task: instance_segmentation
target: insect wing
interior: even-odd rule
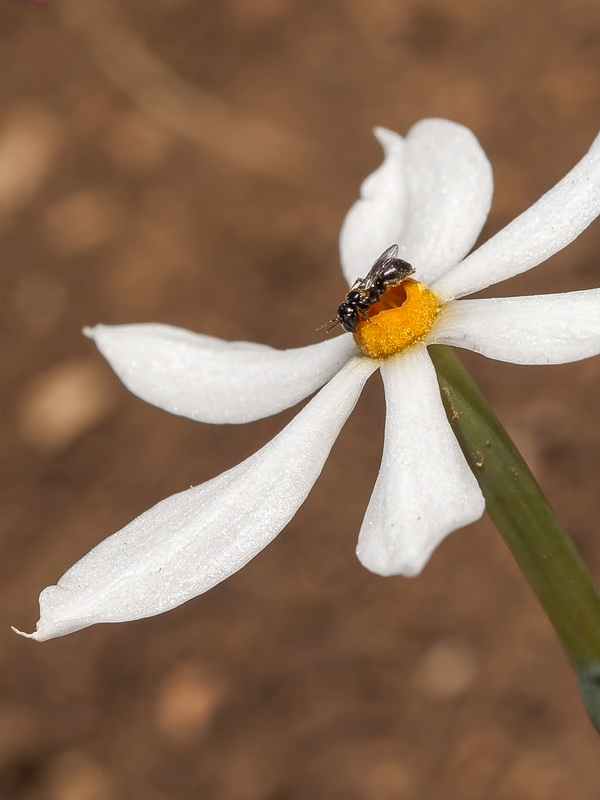
[[[389,261],[397,257],[399,249],[396,243],[385,250],[377,259],[362,282],[362,290],[367,291],[374,286],[378,278],[385,269]]]

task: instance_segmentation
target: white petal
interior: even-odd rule
[[[263,345],[244,342],[228,342],[167,325],[153,324],[100,326],[86,330],[127,388],[142,399],[172,413],[211,423],[244,423],[274,414],[292,406],[312,393],[333,376],[358,351],[351,336],[342,335],[310,346],[287,350],[279,350]]]
[[[586,156],[557,184],[534,204],[437,282],[433,288],[445,301],[469,294],[526,271],[546,260],[572,242],[600,213],[600,136],[598,136]]]
[[[32,639],[47,640],[101,622],[121,622],[155,615],[173,608],[207,590],[237,571],[261,551],[285,526],[303,502],[318,476],[334,442],[357,400],[365,381],[377,366],[376,362],[358,356],[349,362],[296,417],[279,435],[246,461],[206,483],[175,495],[161,502],[99,545],[69,570],[56,585],[45,589],[40,596],[40,620]]]
[[[375,259],[389,246],[400,241],[406,221],[407,191],[405,169],[405,142],[401,136],[383,128],[376,128],[375,134],[384,151],[384,163],[364,180],[360,192],[361,197],[350,209],[343,223],[340,235],[340,255],[343,273],[350,285],[358,278],[365,276]]]
[[[357,554],[364,566],[377,574],[386,575],[398,574],[413,576],[420,572],[439,543],[451,532],[479,518],[484,511],[484,500],[476,480],[468,466],[446,418],[433,365],[423,345],[416,345],[404,353],[386,361],[381,369],[385,387],[387,408],[384,450],[381,467],[360,533]]]
[[[340,237],[341,258],[344,272],[349,282],[365,275],[373,262],[390,244],[398,243],[401,257],[416,267],[418,280],[430,282],[459,262],[474,244],[482,228],[490,208],[493,186],[491,166],[474,135],[463,126],[442,119],[429,119],[414,125],[404,141],[398,135],[384,129],[377,129],[376,134],[385,151],[384,164],[363,183],[360,200],[352,207],[345,220]]]
[[[523,297],[462,300],[445,305],[436,326],[428,338],[430,343],[448,344],[469,349],[494,359],[521,364],[560,364],[600,354],[600,288],[568,293]]]

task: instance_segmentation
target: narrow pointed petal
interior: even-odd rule
[[[381,368],[387,403],[385,440],[381,467],[359,536],[357,555],[363,565],[377,574],[415,576],[421,571],[434,550],[449,533],[478,519],[484,511],[484,500],[476,480],[468,466],[446,418],[433,365],[423,345],[416,345],[404,353],[387,360]]]
[[[360,189],[360,198],[350,209],[343,223],[340,235],[340,258],[344,275],[350,285],[358,278],[365,275],[377,257],[389,246],[400,241],[405,227],[408,201],[406,179],[406,150],[404,138],[393,132],[382,128],[376,128],[375,134],[384,151],[384,160],[380,167],[365,179]]]
[[[377,366],[374,362],[358,356],[349,362],[319,393],[278,436],[241,464],[200,486],[181,492],[159,503],[95,548],[68,571],[55,586],[47,587],[40,596],[40,619],[35,633],[30,636],[40,641],[64,635],[96,623],[126,621],[155,615],[167,611],[208,590],[243,567],[271,541],[291,519],[308,494],[319,474],[340,430],[354,406],[366,380]]]
[[[99,349],[128,389],[142,399],[172,413],[209,423],[243,423],[269,416],[294,405],[322,386],[358,351],[351,337],[343,335],[307,347],[285,350],[279,350],[263,345],[244,342],[229,342],[163,324],[134,324],[118,326],[96,326],[85,331],[96,343]]]
[[[566,363],[600,354],[600,288],[567,293],[521,297],[462,300],[446,304],[429,338],[429,343],[452,345],[472,350],[490,358],[513,363],[534,365]]]
[[[491,166],[475,137],[467,128],[447,120],[429,119],[415,125],[405,139],[390,131],[380,128],[375,131],[385,153],[384,164],[363,182],[361,198],[350,210],[343,225],[340,240],[341,257],[344,273],[350,283],[363,276],[380,253],[393,243],[399,243],[399,256],[416,267],[418,279],[429,283],[458,263],[473,246],[486,220],[492,199],[493,185]]]
[[[565,177],[533,205],[434,284],[433,289],[444,301],[470,294],[533,268],[564,248],[580,234],[600,213],[600,134],[586,155]]]

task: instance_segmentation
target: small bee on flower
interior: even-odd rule
[[[336,319],[331,321],[332,325],[328,332],[339,323],[346,332],[354,333],[358,324],[361,319],[369,320],[369,313],[372,308],[390,288],[401,285],[403,281],[415,271],[411,265],[397,257],[399,246],[395,244],[387,248],[374,263],[365,278],[358,278],[351,287],[344,300],[338,308]]]

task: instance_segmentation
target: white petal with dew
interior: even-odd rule
[[[341,260],[345,274],[350,283],[357,277],[364,276],[373,262],[385,248],[398,242],[400,256],[416,267],[418,280],[430,282],[459,262],[473,246],[484,224],[491,204],[493,185],[491,166],[475,137],[467,128],[447,120],[429,119],[414,125],[404,141],[396,134],[381,128],[375,131],[385,151],[384,164],[363,183],[360,200],[352,207],[345,220],[340,237]]]
[[[600,288],[567,293],[521,297],[462,300],[449,303],[444,307],[435,327],[428,337],[430,343],[447,344],[469,349],[494,359],[521,364],[560,364],[600,354]]]
[[[433,289],[442,299],[447,300],[467,295],[533,268],[564,248],[580,234],[600,213],[600,134],[586,155],[564,178],[534,204],[433,285]]]
[[[406,175],[408,183],[408,203],[406,225],[401,239],[399,256],[415,266],[417,279],[429,284],[453,267],[471,250],[487,218],[493,197],[493,179],[491,165],[473,133],[461,125],[443,119],[429,119],[418,123],[410,131],[406,139]]]
[[[425,347],[419,344],[399,355],[385,361],[381,368],[385,389],[387,410],[384,447],[381,467],[359,536],[357,555],[363,565],[377,574],[415,576],[421,571],[434,550],[449,533],[478,519],[484,511],[484,498],[455,438],[445,414],[433,365]]]
[[[98,325],[85,331],[96,343],[99,349],[128,389],[142,399],[172,413],[209,423],[243,423],[269,416],[294,405],[318,389],[338,371],[358,351],[351,336],[342,335],[307,347],[284,350],[247,342],[229,342],[163,324],[134,324],[117,326]]]
[[[40,620],[32,637],[40,641],[67,634],[96,623],[126,621],[155,615],[171,609],[208,590],[243,567],[275,537],[294,515],[314,484],[343,425],[354,406],[366,380],[376,367],[377,363],[359,356],[351,360],[288,425],[282,432],[246,461],[204,484],[177,494],[159,503],[100,544],[70,569],[57,584],[44,590],[40,596]]]

